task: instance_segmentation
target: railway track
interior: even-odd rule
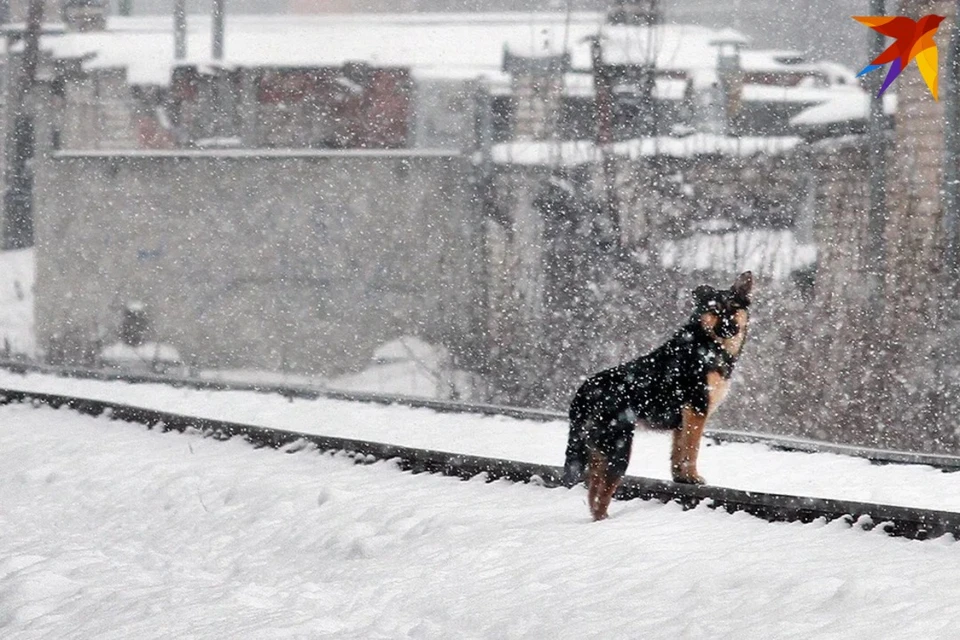
[[[19,374],[38,373],[63,377],[144,384],[151,383],[202,390],[235,391],[249,391],[310,400],[322,398],[367,403],[425,408],[444,413],[466,413],[512,417],[517,419],[549,422],[566,420],[566,415],[560,412],[509,406],[437,400],[397,395],[340,391],[304,385],[237,382],[233,381],[73,367],[63,367],[11,361],[0,361],[0,368]],[[813,453],[830,453],[864,458],[878,464],[915,464],[929,466],[949,472],[960,471],[960,456],[888,450],[852,445],[845,445],[794,437],[739,431],[708,429],[704,435],[717,443],[742,443],[761,444],[777,450]]]
[[[198,433],[218,439],[241,437],[254,446],[297,451],[309,445],[323,452],[344,452],[360,463],[392,460],[402,469],[416,473],[435,473],[467,479],[483,475],[489,481],[503,479],[515,482],[535,483],[549,488],[558,487],[562,470],[558,467],[399,446],[380,443],[300,433],[295,431],[181,415],[96,399],[0,388],[0,405],[18,403],[69,409],[89,416],[108,416],[112,419],[168,431]],[[868,529],[879,527],[891,535],[917,539],[935,538],[945,534],[960,535],[960,513],[918,509],[888,505],[753,492],[720,487],[680,485],[660,480],[627,476],[615,497],[622,500],[637,499],[676,502],[688,509],[700,505],[732,513],[744,512],[771,522],[803,522],[843,520],[853,527]]]

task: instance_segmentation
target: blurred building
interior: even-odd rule
[[[665,22],[658,1],[618,3],[606,13],[544,14],[448,14],[265,16],[235,15],[227,20],[225,59],[211,60],[209,17],[189,17],[186,59],[174,59],[169,17],[104,17],[100,0],[71,0],[65,6],[66,32],[43,36],[41,46],[45,61],[40,78],[49,100],[39,100],[50,126],[38,143],[65,149],[223,146],[246,147],[359,148],[436,147],[466,149],[474,144],[478,111],[490,111],[490,135],[499,142],[520,139],[591,139],[605,131],[613,140],[703,132],[736,135],[784,136],[802,134],[838,123],[854,128],[865,118],[868,99],[849,69],[836,63],[810,62],[801,51],[753,49],[739,31]],[[649,14],[624,13],[623,6],[648,6]],[[12,45],[15,57],[22,44]]]
[[[413,120],[411,105],[412,81],[408,68],[399,67],[372,67],[359,62],[336,67],[250,66],[235,68],[199,65],[181,66],[174,69],[170,88],[166,95],[154,94],[159,100],[155,110],[165,115],[168,126],[163,138],[152,138],[162,146],[230,146],[248,148],[319,148],[334,149],[353,148],[386,149],[412,146],[410,124]],[[160,121],[151,121],[151,125],[163,130]],[[221,101],[224,86],[229,100]],[[151,141],[141,138],[141,147]]]
[[[0,0],[0,21],[16,23],[21,23],[26,22],[30,0]],[[44,14],[49,21],[52,16],[54,20],[59,20],[61,13],[61,0],[44,0]]]
[[[734,0],[726,2],[711,0],[662,0],[667,21],[675,23],[694,24],[716,28],[733,28],[747,35],[756,47],[800,50],[813,59],[838,61],[848,65],[863,65],[868,50],[869,32],[850,17],[869,14],[869,0],[792,0],[788,2],[771,2],[767,0]],[[887,12],[896,13],[898,2],[887,0]]]

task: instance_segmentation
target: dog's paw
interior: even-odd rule
[[[702,485],[706,484],[706,480],[698,474],[691,476],[678,475],[673,477],[673,482],[681,484]]]

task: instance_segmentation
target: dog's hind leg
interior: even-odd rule
[[[707,416],[689,407],[683,407],[682,412],[682,427],[674,431],[671,464],[672,477],[675,482],[691,484],[705,484],[704,478],[698,474],[697,465],[700,443],[706,422]]]
[[[591,452],[589,468],[588,485],[588,501],[591,513],[595,521],[606,519],[608,515],[608,509],[614,495],[622,479],[612,472],[607,458],[601,454],[595,452]]]

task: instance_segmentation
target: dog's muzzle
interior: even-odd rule
[[[722,339],[728,339],[737,335],[741,329],[735,320],[725,320],[720,322],[716,329],[716,335]]]

